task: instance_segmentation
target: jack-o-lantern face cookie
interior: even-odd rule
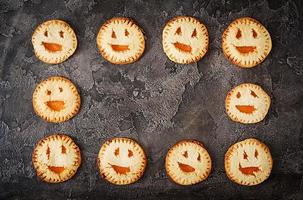
[[[69,58],[75,51],[77,47],[77,39],[75,34],[72,28],[65,22],[61,20],[49,20],[39,25],[34,32],[32,36],[32,42],[34,49],[35,55],[36,53],[37,58],[46,63],[53,64],[61,63]]]
[[[162,39],[163,48],[165,52],[169,59],[177,63],[184,64],[195,62],[201,59],[206,53],[208,49],[209,42],[209,38],[208,33],[206,26],[196,19],[192,17],[184,16],[179,16],[170,20],[166,25],[163,30]]]
[[[171,179],[176,183],[182,185],[190,185],[198,183],[206,179],[209,175],[211,171],[212,164],[210,156],[207,151],[201,143],[197,141],[193,140],[182,140],[173,146],[168,152],[166,156],[165,163],[166,172]]]
[[[38,84],[33,94],[33,105],[34,109],[38,116],[49,122],[53,122],[55,123],[62,122],[66,121],[71,118],[77,114],[80,108],[80,96],[75,85],[69,80],[63,77],[55,76],[47,79]]]
[[[246,124],[251,123],[255,123],[259,122],[263,120],[267,114],[270,106],[271,100],[267,93],[259,86],[254,84],[249,83],[245,83],[237,86],[228,92],[225,102],[226,112],[230,118],[234,121]]]
[[[115,17],[105,22],[101,27],[97,36],[97,44],[101,54],[106,60],[112,63],[117,64],[125,64],[132,63],[139,59],[143,53],[145,48],[145,42],[143,33],[140,27],[137,26],[134,21],[128,18],[120,17]]]
[[[228,150],[225,155],[225,168],[227,176],[233,181],[241,185],[245,185],[250,186],[259,184],[264,181],[268,178],[271,172],[273,163],[269,148],[265,144],[260,141],[256,139],[250,138],[237,143],[231,146]]]
[[[146,156],[143,150],[139,144],[132,140],[127,138],[113,138],[113,139],[106,141],[102,146],[99,152],[98,159],[98,165],[101,176],[108,181],[113,184],[120,185],[124,185],[133,183],[140,179],[144,172],[147,164]]]
[[[223,51],[226,57],[234,64],[241,67],[246,68],[253,67],[264,61],[263,60],[267,57],[270,52],[272,47],[272,43],[270,35],[266,28],[257,20],[247,17],[237,19],[230,24],[224,32],[222,38],[222,45]]]
[[[38,176],[44,181],[51,183],[57,183],[65,181],[73,177],[81,163],[81,156],[79,148],[69,136],[61,134],[54,134],[40,140],[37,144],[33,152],[32,157],[32,162]]]

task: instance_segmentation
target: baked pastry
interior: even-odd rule
[[[169,59],[177,63],[184,64],[191,63],[195,62],[199,60],[205,55],[208,50],[209,42],[209,38],[207,29],[205,25],[195,18],[186,16],[179,16],[170,20],[165,26],[163,30],[162,39],[163,48],[165,52]]]
[[[80,108],[80,96],[75,85],[69,80],[63,77],[55,76],[42,81],[36,88],[33,94],[33,107],[37,115],[43,119],[49,122],[55,122],[53,123],[63,122],[68,120],[77,114]]]
[[[61,20],[50,20],[44,22],[37,27],[34,32],[32,36],[32,42],[36,56],[37,58],[46,63],[52,64],[56,64],[61,63],[68,59],[75,51],[77,47],[77,40],[76,35],[70,25],[65,22]]]
[[[114,138],[107,141],[102,145],[98,155],[98,165],[101,176],[108,181],[113,184],[120,185],[124,185],[133,183],[140,179],[144,172],[147,164],[147,159],[143,149],[140,145],[133,140],[128,138]]]
[[[132,63],[138,60],[142,55],[144,51],[145,47],[145,42],[143,33],[141,28],[132,20],[128,18],[122,17],[114,17],[104,23],[101,27],[97,36],[97,45],[99,49],[102,56],[108,61],[114,64],[125,64]]]
[[[252,18],[247,17],[243,17],[235,20],[230,24],[224,32],[222,38],[222,46],[224,54],[230,62],[240,67],[246,68],[250,68],[255,66],[262,62],[267,57],[270,52],[272,47],[272,43],[270,35],[266,28],[262,24],[256,20]]]

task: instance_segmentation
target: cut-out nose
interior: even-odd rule
[[[235,46],[238,51],[243,54],[247,54],[255,51],[256,47],[254,46]]]
[[[174,42],[176,43],[173,43],[175,47],[176,48],[183,52],[190,53],[191,53],[192,49],[191,46],[183,43],[178,42]]]
[[[194,172],[195,170],[196,169],[192,167],[192,166],[178,162],[179,168],[184,172]]]
[[[240,112],[244,113],[249,114],[253,113],[256,109],[254,106],[248,105],[236,105],[236,107]]]
[[[111,163],[111,166],[114,170],[116,173],[121,174],[128,174],[126,173],[130,172],[130,168],[128,167],[124,167],[116,165],[112,165]]]
[[[62,45],[55,43],[42,42],[42,44],[45,48],[47,50],[51,52],[63,51],[62,50]]]
[[[64,109],[65,104],[64,101],[47,101],[46,103],[48,107],[52,110],[56,111],[60,111]]]
[[[123,51],[129,50],[129,46],[127,45],[115,45],[111,44],[111,46],[113,50],[118,52]]]
[[[66,169],[64,167],[52,166],[48,166],[48,169],[52,171],[57,174],[63,173],[62,172]]]

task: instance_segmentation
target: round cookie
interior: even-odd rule
[[[108,181],[113,184],[120,185],[124,185],[133,183],[140,179],[144,172],[147,164],[147,159],[143,149],[140,145],[133,140],[128,138],[114,138],[107,141],[102,145],[98,155],[98,165],[101,176]]]
[[[250,68],[255,66],[264,61],[270,52],[272,47],[272,43],[270,35],[266,28],[262,24],[256,20],[252,18],[246,17],[235,19],[228,27],[227,27],[223,34],[222,39],[222,46],[224,54],[229,61],[236,65],[240,67],[246,68]]]
[[[57,183],[65,181],[73,177],[81,163],[81,158],[80,149],[69,136],[61,134],[55,134],[49,136],[42,139],[37,143],[32,155],[32,161],[38,177],[40,177],[43,181],[51,183]]]
[[[142,55],[144,51],[145,47],[145,42],[143,33],[141,28],[132,20],[128,18],[122,17],[115,17],[105,22],[101,27],[98,33],[97,38],[97,45],[102,56],[108,61],[114,64],[127,64],[132,63],[138,60]]]
[[[77,47],[77,40],[76,35],[70,25],[65,22],[61,20],[50,20],[44,22],[37,27],[34,32],[32,36],[32,42],[34,49],[35,54],[37,58],[46,63],[52,64],[56,64],[61,63],[68,59],[75,51]]]
[[[250,186],[259,184],[266,180],[269,176],[272,169],[273,163],[269,148],[265,144],[260,141],[256,139],[251,138],[239,142],[231,146],[228,150],[225,155],[225,170],[228,177],[230,179],[238,184]]]
[[[162,37],[162,43],[164,51],[170,60],[177,63],[184,64],[192,63],[198,61],[205,55],[208,50],[209,42],[209,38],[207,29],[205,25],[195,18],[186,16],[179,16],[170,20],[165,26],[163,30]]]
[[[230,118],[234,121],[246,124],[259,122],[263,120],[267,114],[270,106],[271,101],[269,96],[260,86],[250,83],[244,83],[237,86],[228,92],[225,102],[226,112]]]
[[[49,122],[55,122],[53,123],[63,122],[68,120],[77,114],[80,108],[81,101],[80,96],[75,85],[69,80],[63,77],[55,76],[42,81],[36,88],[33,94],[33,107],[37,115],[43,119]]]
[[[166,156],[165,163],[166,172],[171,179],[176,183],[182,185],[192,185],[200,182],[206,179],[209,175],[211,171],[212,163],[210,156],[205,148],[202,143],[194,140],[182,140],[177,143],[172,147],[169,150]]]

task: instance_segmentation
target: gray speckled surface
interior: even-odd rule
[[[274,1],[244,1],[215,0],[211,1],[145,1],[141,0],[129,1],[73,1],[12,0],[0,1],[0,199],[86,199],[99,197],[121,199],[129,198],[198,199],[303,199],[303,22],[303,1]],[[231,21],[240,16],[251,16],[261,21],[268,29],[272,36],[273,48],[265,62],[254,68],[246,70],[235,67],[224,58],[221,48],[221,34]],[[35,144],[40,138],[55,132],[65,133],[73,137],[82,150],[83,162],[75,177],[64,183],[53,185],[42,182],[36,177],[31,162],[31,154]],[[105,140],[116,136],[126,136],[136,139],[145,149],[148,156],[148,167],[142,179],[136,183],[128,186],[117,186],[111,185],[100,178],[97,170],[96,159],[100,146]],[[123,66],[112,65],[103,59],[98,52],[95,41],[96,33],[105,20],[115,16],[127,16],[133,18],[144,30],[147,38],[146,50],[142,58],[137,62]],[[196,64],[179,65],[169,61],[162,50],[161,41],[161,34],[164,23],[176,15],[193,15],[205,23],[210,33],[210,49],[206,56]],[[274,167],[270,178],[262,184],[255,187],[245,187],[237,185],[228,180],[224,172],[223,158],[226,150],[231,144],[249,137],[256,137],[263,141],[270,147],[274,161]],[[80,113],[70,121],[59,124],[46,123],[34,114],[31,102],[32,93],[37,83],[52,75],[62,75],[71,79],[78,87],[81,93],[82,104]],[[213,171],[207,180],[194,186],[185,187],[179,186],[169,181],[164,171],[164,157],[169,147],[179,140],[187,138],[197,139],[203,142],[208,149],[213,161]],[[58,18],[68,21],[78,36],[78,48],[73,56],[65,62],[57,65],[44,64],[35,57],[31,43],[31,35],[36,26],[44,20]],[[224,112],[224,102],[227,91],[241,82],[250,82],[260,84],[272,98],[272,105],[269,113],[265,120],[258,124],[244,125],[232,122]]]

